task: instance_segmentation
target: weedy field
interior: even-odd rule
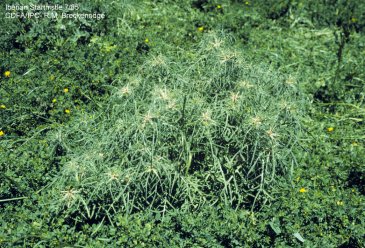
[[[6,1],[1,2],[0,64],[0,247],[330,247],[365,247],[365,104],[365,3],[353,0],[315,0],[245,1],[236,0],[82,1],[55,0],[51,3],[65,7],[56,18],[37,18],[11,17],[17,10],[10,10],[5,6],[48,5],[46,1]],[[98,14],[104,18],[68,18],[77,14]]]

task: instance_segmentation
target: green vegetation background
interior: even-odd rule
[[[16,3],[8,0],[1,3],[0,56],[0,247],[284,247],[365,247],[365,158],[364,149],[365,35],[365,4],[355,0],[298,1],[293,0],[267,1],[212,0],[156,1],[83,1],[80,11],[106,13],[104,20],[18,19],[5,18],[5,4]],[[174,185],[176,173],[167,166],[169,161],[159,160],[157,168],[148,167],[153,174],[164,175],[163,180],[152,176],[147,186],[136,184],[129,188],[132,195],[116,197],[126,202],[115,208],[109,196],[117,195],[124,184],[102,184],[123,174],[113,162],[117,158],[139,158],[139,153],[126,156],[113,149],[127,137],[134,140],[138,128],[132,125],[140,119],[131,119],[136,107],[127,96],[151,99],[139,111],[146,114],[154,95],[144,97],[143,90],[157,91],[162,99],[166,97],[163,85],[168,85],[179,109],[175,114],[179,119],[184,111],[199,112],[210,102],[215,103],[212,113],[221,109],[227,97],[234,101],[235,86],[223,84],[207,89],[203,81],[224,76],[233,81],[237,68],[231,65],[229,73],[212,62],[209,47],[217,44],[216,57],[223,63],[234,58],[246,68],[241,77],[250,79],[263,77],[269,86],[262,86],[262,93],[270,91],[272,83],[284,81],[295,84],[297,90],[286,96],[289,102],[298,107],[300,114],[291,116],[290,136],[298,138],[291,147],[279,146],[278,151],[289,151],[296,155],[293,164],[283,159],[278,165],[282,170],[270,181],[261,184],[252,179],[252,187],[265,185],[265,190],[252,190],[241,180],[242,186],[220,192],[213,189],[229,183],[219,181],[220,172],[207,167],[195,169],[191,160],[203,159],[221,165],[229,164],[212,149],[209,159],[204,145],[190,147],[188,141],[182,141],[186,150],[179,152],[179,146],[174,146],[180,136],[173,136],[172,153],[184,162],[185,182],[177,182],[184,190],[173,193],[187,200],[163,198],[175,203],[171,206],[158,201],[161,189],[152,188],[159,182],[167,189]],[[208,127],[212,117],[209,112],[203,112],[202,130],[195,120],[182,117],[182,125],[191,125],[193,132],[220,135],[219,123],[224,123],[223,112],[217,118],[217,126]],[[93,196],[87,201],[77,197],[76,184],[83,174],[69,164],[73,161],[84,162],[92,180],[82,184],[83,190]],[[215,96],[200,102],[195,92],[186,90],[193,81],[197,92],[210,92]],[[143,201],[143,195],[130,200],[141,191],[156,198],[151,207]],[[190,187],[199,180],[208,183],[202,191]],[[150,122],[158,116],[141,114],[140,121]],[[218,144],[218,139],[200,139],[201,144]],[[191,97],[196,105],[186,105],[183,95]],[[18,1],[19,4],[44,3],[48,1]],[[153,102],[155,111],[163,111],[160,103]],[[278,156],[267,164],[271,166],[284,157]],[[196,157],[189,157],[188,148],[195,152]],[[52,1],[60,4],[75,3],[71,1]],[[146,143],[154,139],[152,127],[151,137],[146,137]],[[122,132],[130,126],[133,133]],[[115,110],[114,104],[127,111]],[[242,105],[244,110],[249,112],[250,106]],[[248,141],[255,142],[254,137],[248,137]],[[222,149],[229,157],[231,151]],[[113,165],[107,173],[100,173]],[[143,149],[136,145],[131,150]],[[263,101],[276,101],[279,97]],[[167,133],[177,131],[166,128]],[[227,107],[224,111],[236,111]]]

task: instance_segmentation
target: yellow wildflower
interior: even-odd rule
[[[0,131],[0,137],[5,135],[5,132],[1,130]]]
[[[354,24],[355,23],[357,22],[357,18],[353,17],[352,16],[351,20]]]
[[[220,9],[223,7],[221,5],[216,5],[218,6],[215,8]]]
[[[149,43],[149,39],[147,37],[144,41],[145,43]]]
[[[56,103],[57,101],[57,99],[55,97],[53,100],[52,98],[52,103]]]
[[[10,71],[5,71],[4,76],[6,77],[10,77],[11,73]]]
[[[0,104],[0,109],[6,109],[6,107],[3,103],[1,106]]]
[[[339,206],[343,206],[344,202],[343,204],[343,201],[338,201],[335,203]]]
[[[250,4],[249,1],[246,1],[245,4],[248,5]]]
[[[68,93],[69,91],[69,89],[67,88],[65,88],[63,89],[64,93]]]
[[[334,130],[334,128],[332,127],[328,127],[327,130],[329,132],[333,132]]]
[[[65,109],[65,113],[68,114],[72,113],[71,112],[69,109]]]
[[[199,26],[197,30],[200,32],[203,32],[204,31],[204,27],[202,25],[200,28]]]
[[[301,193],[304,193],[308,191],[304,188],[302,188],[298,191]]]

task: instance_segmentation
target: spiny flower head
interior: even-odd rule
[[[169,91],[165,88],[163,89],[159,88],[158,87],[155,91],[154,95],[159,99],[166,101],[170,100],[170,95]]]
[[[207,125],[213,123],[213,121],[211,117],[211,112],[210,110],[206,110],[206,111],[202,113],[201,118],[201,122],[202,120],[203,124]]]
[[[238,101],[239,97],[239,93],[233,93],[232,91],[230,98],[233,103],[236,103]]]
[[[166,58],[164,56],[160,55],[157,55],[159,56],[155,56],[152,60],[151,63],[152,67],[154,67],[165,66],[166,64]]]
[[[131,92],[131,88],[129,86],[126,86],[122,87],[119,91],[120,95],[124,96],[125,95],[129,95]]]
[[[279,105],[280,105],[280,108],[284,110],[286,109],[290,109],[290,105],[287,101],[283,100],[282,100]]]
[[[68,189],[70,190],[61,191],[62,196],[63,194],[62,200],[66,201],[67,202],[67,206],[70,207],[72,203],[77,197],[80,192],[80,191],[72,189]]]
[[[146,172],[151,173],[151,172],[156,174],[157,176],[157,171],[155,167],[153,165],[149,165],[148,167],[147,165]]]
[[[220,56],[220,63],[223,64],[235,58],[237,58],[237,53],[234,51],[223,51],[221,55]]]
[[[256,116],[251,118],[251,123],[257,127],[261,125],[262,123],[262,119],[260,117]]]
[[[119,179],[120,175],[118,172],[112,171],[108,171],[110,172],[106,173],[109,179],[109,181],[115,181]]]
[[[242,88],[248,89],[253,87],[255,86],[251,83],[247,81],[243,80],[244,81],[240,81],[238,84],[239,87]]]
[[[145,124],[151,122],[153,118],[153,116],[150,112],[146,112],[148,113],[144,115],[143,119],[143,123]]]
[[[169,102],[167,106],[168,109],[176,109],[176,102],[172,100],[172,101]]]
[[[210,42],[211,48],[213,48],[218,49],[223,43],[223,41],[219,39],[216,38],[215,37],[213,42]]]
[[[280,136],[278,134],[273,132],[273,131],[271,128],[266,132],[268,136],[272,139],[274,139],[278,136]]]
[[[288,85],[293,86],[296,82],[296,80],[292,77],[290,76],[286,81],[285,83]]]

